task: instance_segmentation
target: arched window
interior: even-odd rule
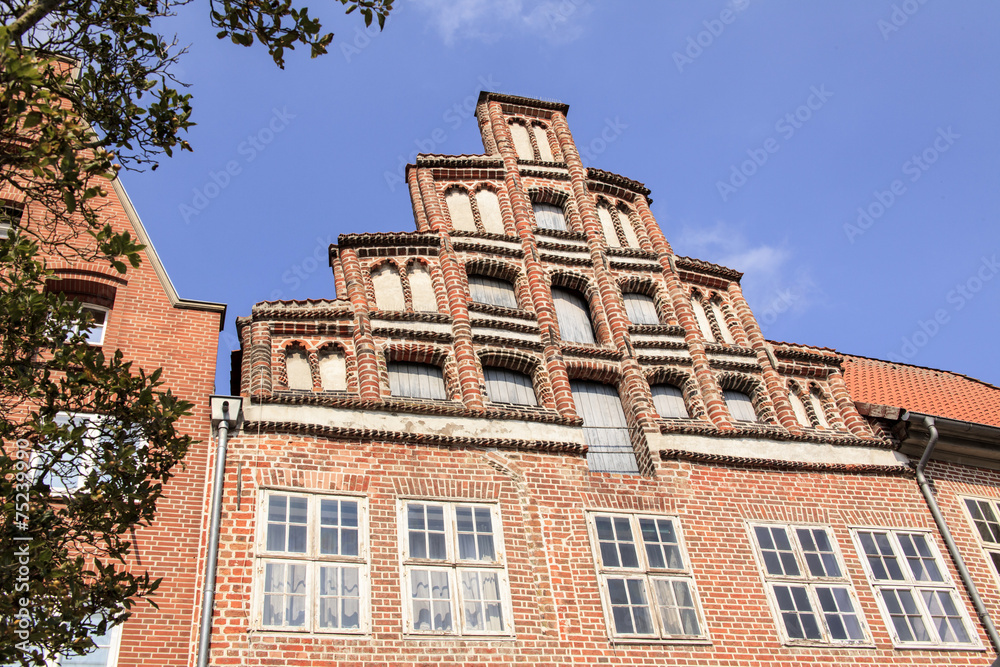
[[[829,429],[830,425],[827,419],[823,401],[817,390],[814,389],[810,392],[809,397],[820,428]]]
[[[475,196],[477,205],[484,230],[486,232],[502,235],[506,234],[498,198],[496,193],[487,189],[480,189]]]
[[[92,304],[84,304],[81,310],[81,314],[85,317],[89,317],[89,321],[85,324],[81,322],[73,326],[70,335],[73,335],[82,329],[85,329],[85,339],[88,344],[96,346],[103,345],[105,333],[107,326],[110,310],[105,307]]]
[[[617,390],[612,386],[594,382],[577,380],[571,382],[571,389],[577,412],[583,419],[585,441],[588,447],[588,465],[591,471],[600,472],[638,473],[638,467],[630,439],[627,422]]]
[[[554,161],[554,159],[548,137],[548,133],[545,128],[535,125],[532,128],[538,149],[540,160],[545,161]]]
[[[376,309],[381,310],[405,310],[405,300],[401,282],[396,267],[389,263],[384,263],[371,274],[372,283],[374,288],[376,300]]]
[[[510,128],[515,150],[518,158],[525,160],[534,160],[534,154],[527,128],[523,125],[519,123],[510,123]]]
[[[679,387],[669,384],[657,384],[650,387],[652,395],[654,406],[661,417],[668,418],[688,418],[689,416],[684,400],[682,391]]]
[[[735,340],[727,323],[725,315],[720,303],[716,301],[712,301],[711,304],[712,311],[720,329],[724,342],[730,344],[735,343]]]
[[[627,245],[634,248],[640,247],[640,242],[635,230],[633,220],[629,210],[622,206],[617,209],[620,223],[626,239]]]
[[[512,308],[519,308],[514,288],[511,283],[501,279],[480,275],[469,275],[470,300],[474,302]]]
[[[285,360],[287,380],[289,389],[298,390],[312,390],[313,388],[311,369],[306,351],[300,348],[288,348],[285,353]]]
[[[707,315],[701,302],[697,297],[691,297],[691,303],[699,329],[706,341],[711,342],[715,342],[715,338],[709,321]]]
[[[408,274],[413,306],[413,310],[419,312],[438,312],[438,306],[430,274],[426,266],[419,262],[413,262],[408,269]]]
[[[796,418],[800,425],[807,427],[811,427],[812,425],[806,409],[801,399],[795,391],[789,389],[788,398]]]
[[[468,194],[463,190],[456,188],[452,188],[446,194],[445,199],[446,203],[452,223],[453,229],[467,231],[477,231],[476,225]]]
[[[448,399],[442,369],[436,365],[408,362],[389,362],[388,370],[390,390],[391,396],[432,399]]]
[[[563,230],[567,229],[564,210],[560,206],[544,203],[533,203],[533,209],[538,228],[542,229]]]
[[[621,244],[617,234],[613,219],[607,206],[602,203],[597,207],[599,219],[601,223],[602,229],[606,242],[609,247],[620,247]]]
[[[531,378],[526,374],[499,367],[485,367],[484,372],[487,396],[492,403],[496,403],[535,406],[538,404]]]
[[[552,288],[552,294],[562,341],[592,344],[596,344],[596,339],[590,317],[590,313],[586,299],[579,292],[558,288]]]
[[[757,422],[758,420],[754,406],[750,397],[744,393],[732,390],[725,390],[723,393],[725,402],[730,413],[735,420],[747,422]]]
[[[334,348],[327,348],[318,355],[321,385],[324,390],[347,390],[347,373],[345,356],[341,351]]]
[[[652,297],[639,293],[627,293],[623,295],[624,303],[627,315],[630,322],[637,325],[648,324],[660,324],[660,319],[656,308],[655,301]]]

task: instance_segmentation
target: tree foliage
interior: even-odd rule
[[[87,344],[88,310],[60,294],[45,258],[106,262],[121,274],[139,265],[142,247],[128,232],[112,229],[100,216],[110,181],[122,169],[156,168],[158,160],[191,147],[183,137],[191,124],[191,97],[171,71],[184,49],[156,28],[189,0],[0,0],[0,201],[24,206],[24,214],[9,237],[0,241],[0,500],[0,663],[43,664],[44,655],[80,653],[93,648],[91,639],[127,617],[136,600],[153,595],[159,582],[128,564],[135,529],[153,521],[163,485],[192,442],[174,427],[192,406],[165,390],[159,369],[149,372],[124,360],[122,353]],[[211,0],[210,19],[219,37],[243,46],[262,45],[278,67],[284,67],[286,52],[302,46],[313,56],[324,54],[333,37],[307,9],[288,0]],[[335,0],[350,13],[357,11],[368,26],[375,20],[382,28],[394,0]]]

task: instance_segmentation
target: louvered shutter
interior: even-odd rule
[[[579,293],[554,287],[552,294],[558,323],[561,335],[563,341],[596,344],[593,328],[591,323],[589,310],[586,300]]]
[[[630,440],[627,423],[618,393],[614,387],[604,384],[586,381],[572,381],[571,388],[577,412],[584,419],[584,434],[588,450],[588,465],[593,472],[609,472],[638,473],[638,467]]]

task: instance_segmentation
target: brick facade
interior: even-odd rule
[[[810,665],[814,664],[985,665],[995,656],[900,447],[899,424],[859,412],[845,377],[845,357],[829,349],[766,341],[743,295],[738,271],[675,255],[649,209],[649,190],[639,182],[582,165],[561,104],[483,93],[477,111],[485,155],[421,155],[407,170],[416,227],[414,232],[342,235],[329,252],[338,299],[261,303],[237,323],[241,344],[239,387],[244,399],[245,428],[229,442],[211,660],[214,665],[488,664],[503,661],[530,664]],[[776,615],[754,526],[812,527],[830,537],[840,573],[809,591],[831,585],[851,598],[860,629],[853,644],[839,643],[829,626],[820,640],[797,640]],[[938,552],[931,560],[947,573],[929,595],[951,596],[964,616],[965,639],[917,642],[895,639],[860,547],[863,532],[889,535],[895,529]],[[493,630],[473,630],[478,618],[461,611],[477,594],[457,593],[473,565],[454,556],[463,528],[442,523],[449,556],[424,561],[415,555],[413,511],[427,506],[492,510],[498,555],[477,575],[502,581]],[[956,540],[991,611],[1000,614],[997,584],[958,495],[1000,497],[996,472],[940,461],[929,467]],[[674,566],[656,571],[647,547],[646,569],[614,569],[598,546],[598,515],[621,521],[663,520],[681,535]],[[697,629],[624,632],[618,613],[643,614],[635,597],[625,607],[604,589],[626,579],[693,591]],[[594,472],[596,414],[578,409],[582,381],[614,387],[619,399],[638,474]],[[360,547],[346,554],[319,542],[343,517],[295,519],[268,504],[271,498],[312,508],[325,500],[358,506]],[[453,578],[426,595],[450,599],[452,619],[420,627],[417,582],[425,570]],[[400,364],[420,364],[443,381],[444,399],[393,395]],[[488,368],[525,376],[538,405],[518,405],[490,399]],[[553,290],[580,295],[596,343],[572,342],[562,300]],[[518,308],[472,299],[471,277],[509,286]],[[659,416],[655,386],[675,386],[688,418]],[[631,323],[624,294],[646,298],[660,323]],[[541,228],[532,205],[561,208],[566,229]],[[361,584],[328,589],[317,580],[333,570],[357,572]],[[325,604],[353,604],[359,595],[357,621],[324,616]],[[733,401],[743,400],[757,419],[741,418]],[[303,543],[292,547],[291,531],[300,529]]]
[[[199,567],[204,537],[204,505],[210,431],[208,396],[213,394],[217,343],[225,312],[225,305],[179,298],[120,182],[108,186],[109,193],[100,210],[101,223],[110,224],[116,232],[127,231],[147,247],[141,253],[142,264],[122,275],[106,264],[72,262],[53,256],[46,259],[59,281],[50,282],[49,288],[61,290],[83,301],[110,308],[102,347],[107,355],[121,349],[126,359],[149,372],[162,367],[164,384],[178,397],[194,403],[193,413],[180,421],[178,431],[197,440],[164,488],[154,525],[136,530],[131,567],[148,571],[151,577],[164,579],[154,597],[158,609],[142,601],[135,605],[131,619],[124,624],[117,667],[137,667],[144,665],[187,667],[196,641],[198,593],[203,566]],[[29,224],[44,212],[31,210],[26,218]],[[0,194],[20,206],[14,192]],[[85,235],[74,242],[86,244]]]

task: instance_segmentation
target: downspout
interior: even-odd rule
[[[221,508],[229,431],[231,427],[236,427],[240,418],[242,399],[238,397],[211,396],[212,420],[217,429],[218,439],[213,480],[209,547],[206,560],[205,582],[203,592],[201,621],[199,639],[198,667],[207,667],[208,663],[214,605],[214,599],[221,520]],[[231,404],[235,404],[235,418],[230,413]]]
[[[923,455],[916,468],[916,478],[939,531],[976,610],[978,616],[996,652],[1000,655],[1000,637],[979,594],[937,503],[929,482],[924,474],[924,470],[938,441],[938,431],[933,417],[923,416],[923,423],[930,433]],[[1000,657],[993,665],[1000,663]],[[908,413],[902,417],[907,420]]]

